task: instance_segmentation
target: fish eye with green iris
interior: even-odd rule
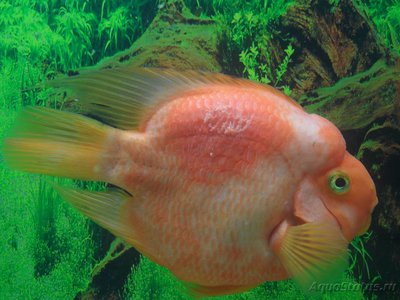
[[[400,1],[318,0],[313,1],[291,0],[114,0],[110,1],[68,0],[0,0],[0,299],[194,299],[395,299],[399,292],[398,230],[400,146],[400,124],[396,106],[400,95]]]

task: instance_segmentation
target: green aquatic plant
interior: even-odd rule
[[[159,0],[133,0],[127,1],[117,0],[109,1],[103,0],[101,3],[100,10],[94,9],[99,22],[97,29],[97,39],[95,44],[96,51],[95,56],[100,58],[105,55],[109,55],[126,48],[130,46],[132,42],[140,36],[144,32],[151,21],[154,17],[157,10]]]
[[[6,2],[0,2],[0,62],[6,59],[11,59],[18,60],[23,59],[28,60],[33,65],[41,64],[47,60],[51,54],[55,54],[65,46],[59,38],[45,22],[44,17],[37,12],[29,8],[25,7],[14,6]]]
[[[386,45],[387,46],[392,49],[400,55],[400,0],[372,0],[362,1],[358,0],[357,4],[365,8],[368,14],[374,22],[377,28],[378,33],[381,35]]]
[[[372,232],[368,232],[361,236],[356,236],[353,240],[350,245],[350,264],[348,270],[352,277],[357,273],[358,275],[358,279],[361,281],[363,277],[374,282],[380,277],[378,276],[373,277],[370,271],[369,264],[372,260],[372,258],[366,249],[365,245],[372,236]],[[365,269],[366,276],[363,275]]]
[[[262,26],[265,21],[261,15],[255,14],[251,11],[244,12],[238,11],[240,12],[235,13],[233,17],[232,24],[233,25],[232,30],[232,41],[238,45],[247,45],[253,40],[255,32],[258,26]]]
[[[47,103],[46,97],[50,95],[43,90],[31,88],[59,72],[63,72],[97,62],[106,54],[112,54],[127,47],[142,34],[154,16],[157,9],[156,4],[158,0],[128,1],[117,0],[111,1],[81,1],[7,0],[0,0],[0,75],[2,79],[0,83],[0,107],[20,109],[23,105],[42,104]]]
[[[339,5],[340,4],[340,0],[329,0],[329,3],[331,7],[330,10],[332,13],[335,12],[335,11]]]
[[[112,54],[127,47],[142,34],[154,16],[157,9],[157,0],[129,1],[62,1],[22,0],[18,1],[2,0],[0,4],[0,60],[4,57],[17,59],[22,56],[30,58],[33,65],[44,64],[58,70],[65,71],[84,65],[92,64],[99,60],[104,54],[104,48],[108,50],[107,54]]]
[[[284,51],[286,55],[285,56],[283,60],[278,66],[276,73],[274,85],[277,86],[280,82],[282,79],[283,75],[287,72],[289,63],[290,63],[292,55],[294,54],[294,50],[291,44],[289,44],[287,48]]]
[[[82,7],[72,8],[61,7],[59,12],[55,18],[56,32],[60,34],[65,39],[70,55],[63,57],[67,60],[61,63],[68,69],[73,69],[91,62],[91,57],[93,49],[91,40],[93,39],[94,33],[95,16],[93,13],[85,12],[86,3],[82,3]]]
[[[386,16],[381,18],[376,21],[380,32],[382,32],[386,42],[391,47],[396,50],[400,56],[400,1],[393,6],[388,9]]]
[[[107,41],[104,45],[103,53],[106,53],[108,48],[112,50],[120,49],[123,48],[118,46],[127,42],[131,44],[130,34],[134,33],[135,23],[128,18],[129,11],[127,7],[122,7],[117,8],[116,10],[110,13],[109,18],[103,18],[99,25],[99,36],[100,40],[105,34]]]
[[[244,65],[243,74],[248,78],[253,81],[260,82],[266,84],[270,83],[271,81],[268,76],[267,70],[267,66],[264,64],[259,64],[257,60],[259,53],[259,47],[255,46],[253,42],[251,48],[243,50],[240,54],[240,62]]]
[[[236,47],[240,49],[248,49],[254,41],[257,44],[265,44],[264,41],[270,37],[273,31],[277,29],[276,26],[280,18],[286,11],[293,2],[286,0],[279,0],[277,1],[263,1],[263,3],[251,2],[245,2],[241,4],[237,3],[235,12],[229,19],[229,15],[225,16],[227,25],[226,26],[231,40]]]
[[[285,9],[284,4],[289,1],[283,0],[269,0],[253,1],[231,0],[184,0],[187,7],[194,13],[198,12],[200,9],[200,12],[207,16],[226,15],[231,17],[235,13],[244,8],[246,8],[255,12],[271,10],[269,15],[280,14],[276,11],[280,9]]]
[[[48,186],[41,176],[39,183],[39,187],[37,197],[37,202],[35,216],[35,223],[37,247],[34,250],[34,257],[36,262],[35,267],[35,277],[49,274],[53,269],[56,263],[59,262],[60,256],[56,254],[58,249],[57,245],[55,221],[55,210],[54,201],[56,197],[52,188]]]
[[[363,142],[359,148],[358,153],[357,151],[356,157],[360,160],[362,159],[364,154],[365,150],[368,150],[373,151],[380,147],[380,143],[378,141],[369,139]]]
[[[15,6],[3,1],[0,5],[0,54],[0,75],[2,79],[0,82],[0,106],[3,108],[11,108],[18,109],[22,106],[35,104],[39,97],[42,99],[31,87],[44,80],[46,74],[50,70],[56,68],[65,55],[66,44],[64,42],[63,38],[53,31],[45,22],[45,18],[35,11],[28,7]]]
[[[288,67],[293,52],[293,48],[288,41],[289,46],[282,55],[282,61],[278,66],[272,67],[277,63],[271,57],[269,46],[270,42],[274,35],[278,33],[278,21],[294,2],[289,0],[267,1],[260,2],[254,1],[248,1],[238,2],[233,5],[224,4],[226,9],[220,14],[217,13],[215,18],[219,22],[223,32],[222,35],[225,41],[227,52],[225,56],[226,62],[230,69],[242,74],[252,80],[264,83],[269,83],[277,86],[281,83],[283,76],[287,73]],[[280,87],[286,94],[290,95],[291,91],[287,85]]]
[[[192,299],[189,294],[184,284],[174,277],[166,268],[160,266],[146,258],[142,257],[138,266],[134,266],[128,279],[125,285],[124,299],[156,299],[176,299],[187,300]],[[364,299],[361,289],[348,289],[336,290],[333,285],[321,283],[316,283],[307,290],[301,290],[293,280],[283,280],[285,281],[267,282],[246,292],[223,296],[208,298],[218,300],[257,300],[266,298],[271,299],[301,300],[312,299],[335,299],[339,300],[346,299],[350,300],[357,299]],[[342,282],[355,286],[358,284],[352,278],[343,274]]]
[[[125,299],[190,299],[183,291],[184,287],[177,279],[172,276],[168,270],[154,263],[147,259],[142,257],[139,265],[132,267],[132,271],[125,286]]]
[[[273,81],[274,86],[278,87],[278,86],[288,69],[291,58],[294,53],[293,47],[289,44],[287,48],[284,51],[286,55],[282,61],[278,66],[275,72],[269,69],[266,64],[260,63],[258,62],[258,58],[260,54],[260,46],[257,46],[253,43],[250,49],[243,50],[240,54],[240,62],[244,65],[243,74],[251,80],[262,83],[267,84],[271,83]],[[284,93],[290,96],[291,90],[289,86],[286,85],[282,87]]]

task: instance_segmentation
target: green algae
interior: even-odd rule
[[[400,70],[395,66],[390,68],[383,60],[379,60],[368,70],[357,74],[353,76],[344,78],[338,81],[334,86],[321,88],[313,91],[312,95],[306,94],[299,98],[299,103],[302,104],[309,113],[316,113],[327,118],[342,130],[357,129],[365,127],[381,117],[389,115],[394,113],[396,109],[397,97],[397,91],[395,79],[400,77]],[[348,96],[353,94],[353,98]]]

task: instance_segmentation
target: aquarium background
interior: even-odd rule
[[[304,292],[291,280],[266,283],[248,292],[217,298],[222,299],[339,299],[398,299],[400,288],[399,226],[400,222],[399,194],[400,146],[399,114],[400,76],[400,1],[289,0],[164,0],[110,1],[0,0],[0,142],[13,123],[17,112],[25,106],[36,105],[62,109],[71,108],[72,102],[63,91],[46,88],[43,83],[63,74],[74,75],[83,67],[107,68],[128,65],[203,70],[222,72],[273,85],[298,101],[309,111],[321,114],[333,121],[343,132],[351,153],[363,161],[376,182],[380,202],[373,216],[372,226],[367,234],[354,240],[349,248],[350,264],[342,280],[354,288]],[[105,189],[107,185],[103,183],[52,178],[13,171],[5,165],[0,151],[0,299],[189,299],[182,285],[165,269],[142,257],[133,249],[77,212],[61,199],[48,182],[55,180],[63,185],[95,190]]]

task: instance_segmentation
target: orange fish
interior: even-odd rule
[[[293,277],[304,287],[325,275],[344,268],[348,243],[358,234],[363,234],[369,227],[372,212],[377,202],[374,183],[363,165],[346,151],[345,141],[337,128],[326,119],[306,112],[290,98],[271,87],[219,74],[131,68],[81,72],[78,76],[52,81],[50,85],[70,89],[84,115],[37,107],[27,108],[20,114],[14,129],[5,142],[5,158],[10,166],[25,171],[66,177],[108,182],[122,189],[97,192],[56,187],[63,197],[80,211],[132,245],[152,260],[165,267],[187,284],[195,295],[217,295],[244,291],[265,282]]]

